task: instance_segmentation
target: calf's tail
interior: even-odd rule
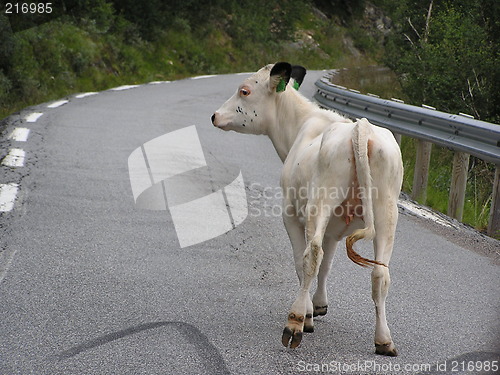
[[[362,238],[372,240],[375,236],[374,217],[372,195],[372,180],[369,162],[368,147],[369,137],[372,132],[371,125],[365,118],[358,120],[353,130],[352,142],[354,155],[356,174],[361,194],[361,199],[363,211],[363,219],[365,223],[365,227],[357,230],[346,238],[347,255],[353,262],[363,267],[378,265],[386,266],[383,263],[365,258],[359,255],[353,248],[354,243]]]

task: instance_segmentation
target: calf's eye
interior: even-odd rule
[[[249,96],[251,92],[249,89],[243,88],[241,89],[240,90],[240,95],[243,96]]]

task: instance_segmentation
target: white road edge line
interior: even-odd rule
[[[56,108],[61,106],[69,102],[68,100],[59,100],[61,101],[57,101],[47,106],[47,108]]]
[[[14,206],[14,203],[16,199],[19,185],[14,183],[7,184],[0,184],[0,212],[8,212],[12,210]]]
[[[26,152],[21,149],[16,148],[12,148],[3,160],[1,164],[8,167],[23,167],[24,165],[25,153]]]
[[[26,128],[15,128],[12,132],[8,137],[8,139],[11,139],[18,142],[26,142],[28,138],[30,131],[30,129]]]
[[[119,91],[128,90],[134,88],[139,87],[139,85],[125,85],[110,89],[112,91]]]
[[[75,98],[79,99],[84,98],[90,96],[96,95],[99,93],[95,92],[86,92],[88,93],[84,93],[76,95]]]
[[[432,221],[443,226],[451,228],[456,228],[454,226],[435,214],[429,209],[417,205],[409,201],[402,200],[400,199],[397,204],[413,214],[421,218],[427,219]]]
[[[201,76],[191,77],[192,80],[194,80],[209,78],[216,77],[216,75],[199,75]]]
[[[37,121],[43,114],[43,113],[38,112],[34,112],[25,117],[26,122],[33,123]]]
[[[150,85],[156,85],[169,83],[172,81],[153,81],[148,83]]]

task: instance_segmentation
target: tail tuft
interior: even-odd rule
[[[383,263],[379,262],[375,260],[371,260],[363,257],[356,252],[353,248],[354,243],[363,238],[372,239],[375,233],[369,229],[371,228],[365,228],[357,230],[352,234],[346,238],[346,242],[347,254],[350,260],[354,262],[354,263],[363,267],[373,267],[374,265],[378,265],[388,267]]]

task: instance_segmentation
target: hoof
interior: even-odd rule
[[[293,332],[290,328],[286,327],[285,327],[283,332],[282,339],[282,343],[286,348],[290,343],[290,348],[294,349],[295,348],[299,345],[302,339],[302,337],[303,333],[301,331],[297,331]]]
[[[329,305],[324,305],[326,306],[314,306],[314,311],[313,315],[314,317],[318,316],[322,316],[327,314],[328,306]]]
[[[314,327],[313,314],[310,314],[310,313],[306,315],[306,318],[304,324],[303,332],[311,333],[314,332]]]
[[[303,332],[309,333],[313,333],[314,331],[314,326],[312,326],[304,325],[304,329]]]
[[[381,355],[389,356],[394,357],[398,356],[397,350],[396,349],[393,343],[391,342],[392,343],[384,344],[375,344],[376,349],[375,353]]]

